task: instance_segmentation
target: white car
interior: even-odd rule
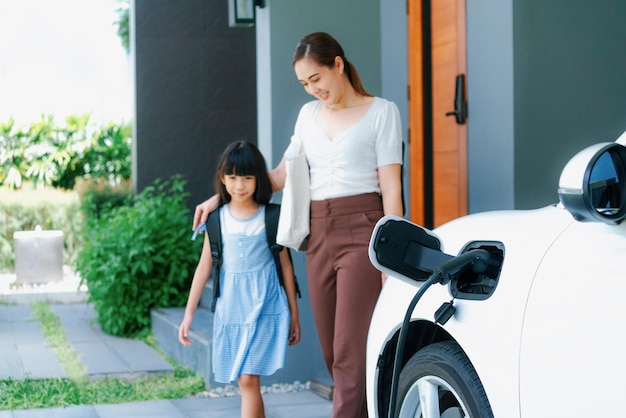
[[[367,345],[367,397],[369,417],[486,418],[625,417],[626,385],[626,222],[621,222],[626,216],[626,132],[617,141],[592,145],[574,156],[562,171],[558,187],[559,203],[541,209],[484,212],[463,217],[429,231],[399,217],[387,216],[376,225],[370,244],[370,259],[376,267],[390,275],[383,288],[371,322]]]

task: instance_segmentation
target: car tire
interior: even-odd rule
[[[493,414],[484,389],[476,372],[469,359],[457,343],[450,341],[431,344],[414,354],[401,371],[398,384],[398,403],[396,409],[396,418],[414,417],[423,417],[458,418],[462,417],[481,418],[493,418]]]

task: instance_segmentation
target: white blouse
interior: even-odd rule
[[[319,200],[375,192],[380,193],[377,168],[388,164],[402,164],[402,142],[401,123],[399,111],[395,103],[376,96],[367,112],[361,120],[343,131],[331,141],[316,123],[316,114],[322,102],[317,100],[309,102],[302,107],[298,116],[290,145],[285,152],[285,156],[295,155],[302,143],[310,167],[311,185],[311,200]]]

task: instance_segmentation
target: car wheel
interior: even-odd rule
[[[405,418],[459,418],[463,417],[480,418],[493,418],[493,414],[484,390],[476,372],[467,356],[455,342],[448,341],[430,345],[414,354],[401,371],[398,384],[398,405],[396,409],[396,417]]]

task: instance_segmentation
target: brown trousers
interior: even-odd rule
[[[365,384],[366,350],[367,333],[374,308],[381,289],[381,273],[372,266],[368,256],[368,245],[374,225],[383,215],[381,198],[377,193],[337,198],[311,202],[311,228],[306,261],[309,289],[315,321],[325,361],[334,382],[333,418],[354,418],[367,417]]]

